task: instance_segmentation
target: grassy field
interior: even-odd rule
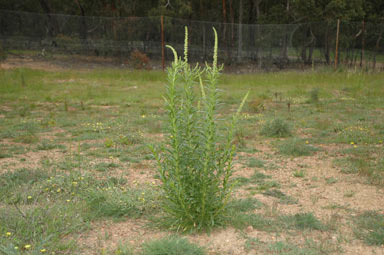
[[[211,233],[175,233],[161,227],[158,217],[162,212],[159,207],[159,182],[154,161],[147,144],[159,144],[163,139],[166,116],[162,96],[165,90],[166,74],[155,71],[101,70],[65,70],[45,71],[22,68],[0,70],[0,254],[144,254],[222,254],[384,254],[384,73],[337,72],[324,69],[313,72],[286,72],[240,75],[222,75],[220,85],[221,105],[218,113],[225,118],[235,111],[245,93],[250,90],[250,95],[242,113],[236,136],[237,152],[235,162],[237,185],[230,205],[231,216],[226,227],[216,229]]]

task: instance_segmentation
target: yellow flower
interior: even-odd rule
[[[309,144],[309,141],[308,140],[304,143]]]
[[[66,202],[70,202],[72,200],[67,199]]]
[[[15,246],[14,249],[17,250],[20,248],[17,246]]]
[[[355,148],[357,148],[357,145],[352,146]]]
[[[13,234],[10,232],[6,232],[6,236],[11,236]]]
[[[28,244],[23,247],[26,249],[30,249],[31,247],[32,246]]]
[[[40,251],[41,253],[45,253],[46,251],[46,249],[41,249]]]
[[[61,189],[59,189],[61,188],[57,189],[58,194],[60,191],[61,193]]]
[[[353,140],[352,142],[350,142],[351,145],[355,145],[354,144]]]
[[[28,196],[27,199],[30,199],[28,200],[32,199],[32,196]]]

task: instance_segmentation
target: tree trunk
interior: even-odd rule
[[[224,43],[224,50],[226,55],[225,58],[226,64],[230,64],[229,57],[226,32],[227,28],[226,8],[226,0],[222,0],[222,5],[223,23],[223,32],[222,30],[223,37],[222,39]]]
[[[81,13],[80,30],[80,39],[82,39],[82,42],[86,50],[88,50],[87,35],[87,27],[85,13],[84,9],[80,3],[79,0],[75,0],[75,1],[79,8]]]
[[[262,66],[262,62],[261,47],[261,39],[260,24],[259,26],[260,20],[260,5],[262,1],[263,0],[256,0],[255,5],[257,21],[256,32],[256,36],[257,38],[256,43],[257,41],[256,50],[256,56],[258,67],[259,68],[263,67]]]
[[[379,35],[379,36],[376,42],[375,51],[373,53],[373,70],[375,70],[376,66],[376,56],[380,48],[379,49],[380,45],[380,41],[382,40],[383,29],[381,29]]]
[[[81,16],[80,33],[80,38],[86,40],[87,38],[87,26],[85,17],[85,13],[84,9],[81,5],[79,1],[80,0],[75,0],[75,1],[78,6],[80,10]]]
[[[363,67],[363,64],[365,52],[365,22],[363,19],[362,24],[362,45],[360,59],[360,67]]]
[[[287,62],[288,60],[288,36],[285,32],[285,35],[283,39],[283,43],[281,53],[281,57],[283,62]],[[290,5],[289,0],[287,0],[286,5],[286,14],[287,16],[290,10]]]
[[[229,3],[230,13],[231,31],[231,35],[230,44],[228,52],[229,56],[229,60],[232,61],[232,54],[234,46],[235,33],[234,30],[234,21],[233,4],[233,0],[230,0]]]
[[[330,51],[329,34],[329,25],[327,24],[325,36],[325,43],[324,56],[327,64],[329,65],[330,63]]]
[[[48,18],[49,23],[48,28],[48,35],[52,37],[55,37],[59,31],[59,26],[55,16],[52,16],[52,11],[49,5],[46,0],[39,0],[40,4],[42,8],[46,14]]]
[[[243,12],[243,1],[241,0],[239,0],[239,17],[238,34],[238,61],[240,62],[242,58],[242,30]]]

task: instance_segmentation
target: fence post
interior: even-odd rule
[[[161,43],[162,59],[162,69],[164,72],[165,68],[165,53],[164,36],[164,27],[163,16],[161,16]]]
[[[335,56],[335,69],[337,69],[338,63],[338,53],[339,39],[340,23],[340,19],[338,19],[337,22],[337,26],[336,41]]]

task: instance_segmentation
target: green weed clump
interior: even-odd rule
[[[165,238],[158,240],[152,241],[144,244],[143,249],[143,255],[160,255],[158,254],[167,255],[202,255],[206,254],[203,248],[191,243],[187,240],[182,238],[174,237]]]
[[[318,103],[319,101],[319,89],[317,88],[313,88],[313,89],[309,91],[309,96],[308,103]]]
[[[178,58],[177,53],[172,47],[168,46],[173,52],[175,59],[168,71],[168,84],[164,98],[168,117],[168,135],[165,143],[158,149],[152,148],[153,152],[158,164],[158,173],[162,182],[163,200],[162,206],[170,220],[170,227],[180,231],[195,230],[205,230],[222,223],[228,207],[234,183],[231,179],[233,172],[232,162],[236,147],[233,143],[238,115],[242,108],[248,94],[244,98],[237,112],[232,118],[231,124],[227,128],[227,133],[224,137],[219,136],[216,112],[218,104],[217,84],[222,67],[217,67],[217,34],[215,29],[215,41],[213,66],[206,65],[202,70],[198,66],[191,68],[188,63],[188,34],[186,29],[184,60]],[[200,93],[196,94],[195,86],[200,84]]]
[[[294,226],[299,229],[306,229],[323,230],[326,228],[325,227],[322,222],[321,222],[311,213],[298,213],[293,216],[294,222]]]
[[[291,136],[291,129],[287,122],[282,119],[278,118],[276,118],[272,120],[265,123],[261,130],[260,134],[264,136],[271,137],[280,137],[278,138]]]

